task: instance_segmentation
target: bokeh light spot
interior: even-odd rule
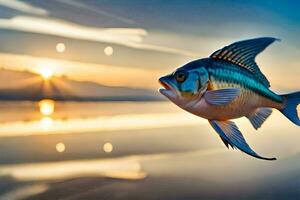
[[[63,43],[57,43],[56,47],[56,51],[60,53],[61,53],[65,52],[66,48],[65,44]]]
[[[114,50],[113,49],[111,46],[108,46],[104,48],[104,52],[106,56],[110,56],[113,55]]]
[[[109,142],[108,142],[104,144],[103,147],[104,152],[109,153],[113,151],[113,145]]]
[[[65,144],[61,142],[60,142],[56,144],[56,151],[60,153],[64,152],[65,150]]]

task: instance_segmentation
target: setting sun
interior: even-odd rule
[[[53,72],[52,69],[51,69],[47,67],[43,68],[42,68],[39,73],[40,73],[40,74],[43,78],[43,79],[47,80],[51,78],[53,76]]]

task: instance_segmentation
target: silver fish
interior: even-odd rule
[[[228,120],[243,117],[247,117],[255,129],[258,129],[271,114],[273,108],[277,109],[283,113],[290,121],[299,126],[300,122],[297,112],[297,106],[300,102],[300,92],[279,95],[270,90],[270,83],[261,71],[255,61],[255,57],[278,38],[264,37],[241,41],[232,44],[214,52],[210,57],[196,60],[190,62],[177,69],[171,74],[162,77],[158,80],[164,88],[160,89],[160,93],[167,97],[171,101],[181,108],[193,114],[201,117],[207,119],[227,147],[236,148],[254,157],[267,160],[276,160],[276,158],[269,158],[260,156],[250,148],[236,124]]]

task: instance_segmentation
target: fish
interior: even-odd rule
[[[271,160],[276,160],[276,157],[264,157],[259,155],[249,146],[238,127],[232,120],[243,117],[248,118],[250,122],[255,129],[259,129],[266,120],[272,113],[272,109],[277,109],[288,119],[296,125],[300,126],[300,121],[297,112],[297,106],[300,102],[300,91],[287,94],[277,94],[270,89],[270,83],[257,64],[255,60],[256,56],[267,48],[271,44],[279,39],[271,37],[261,37],[235,42],[216,51],[208,57],[191,61],[178,68],[172,73],[159,78],[159,81],[162,86],[158,91],[172,102],[184,110],[197,116],[207,119],[212,128],[216,131],[227,148],[232,147],[258,159]]]

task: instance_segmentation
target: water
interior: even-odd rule
[[[113,102],[97,103],[55,102],[48,99],[37,103],[27,102],[2,102],[0,106],[0,199],[115,199],[261,199],[283,199],[287,197],[291,199],[300,194],[299,172],[300,166],[299,147],[300,130],[285,119],[279,112],[275,111],[271,117],[259,131],[255,131],[246,119],[240,119],[236,121],[244,134],[249,144],[259,153],[266,156],[275,156],[279,160],[271,162],[255,159],[240,152],[226,149],[219,138],[206,121],[183,111],[168,102]]]

